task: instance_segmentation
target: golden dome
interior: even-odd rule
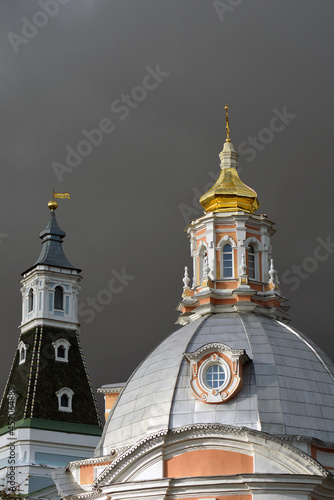
[[[257,197],[257,193],[252,189],[243,183],[240,179],[237,171],[238,161],[238,154],[234,149],[233,145],[230,141],[226,141],[222,152],[220,153],[221,165],[222,170],[218,179],[211,189],[201,196],[200,202],[206,212],[219,212],[242,211],[249,213],[253,213],[259,208],[260,204]]]

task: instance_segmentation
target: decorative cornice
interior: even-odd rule
[[[309,455],[301,450],[285,442],[286,440],[277,435],[273,435],[245,427],[235,427],[226,425],[214,424],[196,424],[181,427],[179,428],[170,430],[169,434],[175,435],[183,432],[187,432],[196,430],[196,436],[201,435],[206,435],[211,434],[214,430],[218,434],[225,434],[248,435],[256,437],[262,437],[267,441],[271,441],[277,444],[283,445],[284,447],[300,456],[302,458],[308,463],[312,464],[321,471],[322,475],[329,478],[333,478],[334,476],[331,472]]]
[[[266,442],[271,442],[283,447],[287,451],[289,456],[296,455],[300,457],[307,467],[308,464],[317,470],[319,478],[324,477],[330,479],[334,478],[333,474],[308,454],[286,442],[288,440],[297,440],[315,443],[324,447],[328,447],[330,443],[325,443],[319,440],[297,436],[275,436],[256,430],[243,427],[236,427],[227,425],[213,424],[193,424],[169,430],[163,430],[150,435],[139,441],[131,447],[118,455],[106,468],[93,483],[91,491],[80,493],[74,496],[72,495],[66,497],[67,500],[92,500],[105,498],[106,493],[103,492],[101,488],[110,484],[120,471],[126,468],[144,454],[156,447],[165,445],[169,436],[180,436],[187,433],[189,439],[209,436],[218,437],[224,435],[239,436],[249,441],[249,437],[255,438],[253,446],[258,438]],[[113,456],[112,454],[107,457],[106,456],[93,459],[71,462],[70,466],[89,464],[94,463],[98,464]]]
[[[137,442],[123,453],[118,455],[116,459],[100,474],[93,484],[93,487],[96,488],[110,484],[120,471],[135,461],[141,456],[158,445],[165,443],[167,436],[185,434],[189,434],[189,438],[197,438],[201,436],[216,435],[214,436],[229,435],[250,436],[272,442],[284,447],[292,453],[298,455],[307,464],[309,464],[319,471],[319,475],[332,479],[334,475],[308,454],[297,448],[287,443],[278,436],[274,436],[266,433],[245,427],[236,427],[228,425],[214,424],[193,424],[169,430],[163,430],[148,436]]]
[[[303,442],[317,446],[323,448],[334,449],[334,442],[326,442],[316,438],[296,435],[277,435],[277,437],[283,441],[298,441]]]
[[[83,465],[89,465],[94,464],[105,463],[109,462],[114,459],[117,455],[116,451],[112,451],[109,455],[104,456],[85,459],[75,461],[71,461],[66,467],[65,470],[70,470],[76,467]]]
[[[250,359],[244,350],[240,350],[231,349],[228,345],[221,343],[208,343],[199,348],[195,351],[191,353],[185,353],[185,355],[190,361],[199,359],[203,356],[200,355],[205,352],[216,351],[222,352],[226,352],[241,358],[243,363]]]
[[[97,389],[98,394],[99,393],[108,394],[112,394],[119,393],[123,390],[124,386],[124,385],[121,386],[109,388],[104,388],[102,387]]]
[[[163,438],[170,432],[166,429],[153,434],[147,436],[139,441],[129,448],[123,453],[118,456],[98,477],[93,484],[93,487],[96,487],[102,483],[104,479],[108,478],[110,482],[118,473],[122,469],[139,457],[136,452],[139,448],[143,448],[139,455],[140,456],[147,452],[150,448],[151,449],[156,446],[158,442],[163,443]]]

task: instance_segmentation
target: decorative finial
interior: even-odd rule
[[[243,253],[241,258],[240,273],[240,277],[239,281],[241,285],[247,285],[248,283],[247,269],[245,257],[245,254]]]
[[[225,109],[226,123],[226,142],[231,142],[230,137],[229,121],[228,112],[228,105],[225,105]]]
[[[48,208],[52,211],[56,210],[58,206],[58,204],[54,199],[48,202]]]
[[[245,255],[243,252],[241,261],[240,270],[242,275],[246,275],[247,268],[245,260]]]
[[[52,200],[48,203],[48,206],[51,211],[55,210],[58,206],[57,201],[56,203],[55,198],[62,199],[67,198],[65,199],[70,199],[70,194],[68,193],[56,193],[53,188],[52,196]]]
[[[270,278],[269,282],[273,283],[275,282],[275,278],[276,272],[274,268],[274,262],[272,258],[270,261],[270,268],[269,272]]]
[[[274,262],[272,258],[270,262],[270,267],[269,274],[270,276],[269,283],[271,283],[276,286],[275,287],[277,289],[280,283],[278,279],[278,274],[276,270],[274,268]]]
[[[189,267],[185,266],[184,271],[184,277],[182,281],[183,281],[184,285],[183,291],[184,290],[189,289],[189,285],[190,279],[188,275],[188,268]]]

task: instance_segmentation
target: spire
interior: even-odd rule
[[[242,211],[249,213],[253,213],[259,208],[260,204],[257,198],[257,193],[241,181],[237,172],[239,155],[235,150],[230,138],[230,134],[228,110],[228,105],[225,106],[226,116],[226,133],[227,135],[223,150],[219,156],[221,161],[220,165],[221,169],[220,175],[214,186],[210,189],[200,198],[200,202],[206,212],[219,212]]]
[[[70,263],[63,252],[62,246],[63,240],[66,235],[65,231],[62,231],[57,222],[55,211],[58,205],[56,201],[52,200],[48,204],[50,211],[50,216],[49,221],[45,229],[39,235],[42,240],[42,248],[39,257],[33,265],[22,274],[26,273],[38,265],[46,265],[76,270],[76,271],[80,272],[81,270]]]
[[[226,142],[231,142],[230,139],[230,133],[229,124],[228,109],[228,105],[225,105],[225,110],[226,126],[226,134],[227,134],[226,138]]]

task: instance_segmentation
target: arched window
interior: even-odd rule
[[[25,342],[21,341],[20,342],[17,349],[18,349],[18,352],[19,364],[21,364],[25,363],[26,359],[26,355],[29,345],[24,343]]]
[[[57,349],[57,357],[60,358],[65,358],[66,351],[64,346],[63,345],[59,345]]]
[[[249,279],[255,279],[255,251],[253,246],[251,244],[248,249],[248,273]]]
[[[56,341],[52,343],[53,346],[55,350],[55,360],[58,361],[64,362],[68,362],[68,355],[69,349],[71,345],[69,341],[63,338],[61,338]]]
[[[223,254],[222,252],[223,260],[223,278],[232,278],[233,276],[233,252],[231,244],[225,244],[223,247]]]
[[[33,300],[34,296],[32,287],[29,291],[28,298],[28,313],[33,311]]]
[[[69,398],[67,394],[62,394],[61,398],[60,399],[60,406],[62,407],[66,407],[66,409],[69,405]]]
[[[70,388],[64,387],[55,393],[58,399],[58,407],[59,411],[70,412],[72,412],[72,400],[74,393]]]
[[[54,309],[57,310],[63,310],[63,289],[59,286],[58,285],[55,289],[54,296]]]

